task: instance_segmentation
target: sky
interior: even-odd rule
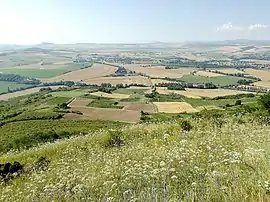
[[[222,40],[242,39],[263,40],[270,39],[270,0],[0,0],[0,44],[36,44],[44,42],[57,43],[138,43],[162,41],[163,42],[205,41]]]

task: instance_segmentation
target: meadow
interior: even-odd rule
[[[99,132],[90,132],[88,136],[74,138],[53,143],[16,153],[0,156],[0,162],[7,162],[20,161],[25,167],[25,174],[5,184],[0,184],[0,201],[135,201],[244,201],[269,201],[270,177],[269,168],[270,164],[269,135],[270,130],[269,126],[260,125],[249,123],[237,123],[231,119],[222,120],[222,127],[212,119],[200,121],[190,121],[192,128],[185,132],[181,122],[174,121],[169,124],[165,123],[127,126],[121,129],[108,130]],[[33,170],[39,158],[43,157],[49,162],[40,170]],[[122,144],[112,144],[115,139],[121,139]]]

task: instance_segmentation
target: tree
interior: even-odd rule
[[[268,110],[269,113],[270,111],[270,94],[264,94],[266,95],[262,95],[259,100],[259,101],[266,110]]]
[[[241,100],[237,100],[235,103],[235,106],[241,105],[242,104]]]

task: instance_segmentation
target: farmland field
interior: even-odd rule
[[[216,77],[225,76],[217,73],[216,73],[204,71],[196,71],[195,75],[205,77]]]
[[[99,97],[112,98],[117,98],[122,99],[131,97],[129,96],[131,95],[117,93],[113,93],[109,94],[111,93],[97,92],[93,92],[95,93],[91,93],[90,95],[99,96]]]
[[[152,85],[155,85],[161,83],[175,83],[175,81],[170,81],[163,79],[151,79]]]
[[[249,69],[245,69],[245,72],[255,77],[257,77],[261,79],[263,81],[268,81],[266,82],[270,81],[270,70],[263,70],[255,69],[247,68]]]
[[[91,84],[97,84],[99,85],[103,83],[109,83],[113,85],[120,84],[125,84],[130,85],[135,84],[139,84],[147,86],[151,86],[151,82],[149,78],[141,76],[128,76],[124,77],[124,76],[122,77],[101,77],[92,79],[88,79],[86,83]]]
[[[154,102],[153,104],[157,106],[158,112],[171,113],[178,113],[187,112],[189,113],[196,112],[198,111],[189,104],[185,102]]]
[[[259,87],[270,88],[270,81],[257,81],[259,82],[255,82],[254,85]]]
[[[125,94],[131,95],[133,94],[137,94],[141,95],[145,94],[146,91],[150,89],[148,88],[132,88],[128,87],[130,88],[122,88],[118,89],[115,91],[114,92],[114,93]]]
[[[46,82],[65,81],[81,81],[85,82],[90,79],[97,78],[104,76],[110,75],[116,71],[116,67],[114,67],[106,65],[98,64],[94,64],[93,66],[88,68],[82,69],[75,71],[70,72],[65,74],[53,77],[48,79],[45,79],[42,81]]]
[[[173,93],[185,96],[191,98],[209,97],[214,98],[212,97],[231,95],[235,95],[243,93],[249,93],[245,91],[230,90],[224,89],[192,89],[186,88],[186,90],[185,91],[181,91],[167,90],[167,88],[159,87],[158,86],[157,91],[158,93],[163,94],[169,94]]]
[[[185,67],[177,69],[164,69],[166,68],[161,66],[147,67],[143,67],[138,64],[133,64],[129,65],[125,65],[125,68],[139,73],[143,73],[151,77],[163,78],[165,77],[176,78],[180,78],[184,75],[188,75],[191,72],[195,70],[195,68],[185,68]]]
[[[109,120],[125,122],[130,122],[134,123],[139,121],[140,119],[140,112],[136,111],[129,110],[115,109],[107,108],[103,108],[83,107],[71,107],[72,112],[73,111],[77,111],[82,112],[84,116],[91,120]]]
[[[218,76],[209,78],[201,76],[187,75],[185,75],[181,78],[180,79],[181,81],[193,83],[212,83],[216,85],[224,86],[229,85],[236,85],[238,80],[242,79],[241,77],[225,76]]]
[[[72,90],[70,91],[63,91],[55,92],[51,93],[52,96],[57,97],[70,97],[70,98],[74,97],[78,97],[82,96],[87,93],[89,92],[86,90]]]
[[[48,99],[46,103],[46,104],[51,105],[55,105],[65,103],[69,101],[70,99],[71,101],[71,98],[65,97],[53,97],[49,99]]]
[[[0,93],[4,92],[8,92],[8,89],[13,90],[23,87],[26,87],[31,85],[23,84],[18,84],[14,82],[12,82],[0,81]]]
[[[19,69],[12,68],[8,69],[2,69],[1,68],[0,73],[7,74],[15,74],[28,77],[37,78],[49,78],[63,74],[68,71],[65,69],[30,69]]]
[[[69,105],[69,107],[85,107],[93,100],[91,99],[81,98],[77,98],[73,100]]]
[[[152,113],[157,111],[157,107],[152,103],[148,103],[134,102],[121,102],[120,101],[119,106],[124,106],[124,108],[122,109],[127,110],[137,111],[142,112],[140,111]]]
[[[33,88],[25,90],[15,92],[6,94],[0,95],[0,100],[7,100],[11,98],[22,96],[35,93],[38,92],[39,92],[40,89],[44,87],[35,87],[37,88]],[[56,89],[63,86],[47,86],[53,89]]]
[[[217,70],[217,71],[229,74],[234,74],[241,73],[242,74],[246,72],[244,72],[234,68],[220,68],[218,69],[211,69],[212,71]]]

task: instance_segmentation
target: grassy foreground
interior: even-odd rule
[[[25,174],[6,183],[0,184],[0,201],[270,201],[270,127],[253,123],[229,119],[217,124],[215,119],[201,120],[195,120],[191,122],[192,128],[190,132],[183,131],[180,122],[152,124],[145,124],[126,126],[122,129],[105,131],[45,145],[18,153],[0,156],[0,163],[11,161],[21,161],[25,167]],[[32,171],[33,163],[42,156],[51,161],[45,171]],[[118,136],[123,142],[122,146],[112,147],[109,143]]]

